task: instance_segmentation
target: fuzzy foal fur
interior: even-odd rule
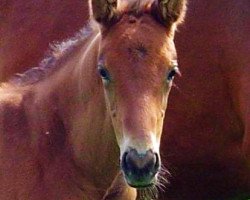
[[[28,199],[32,200],[47,199],[101,199],[114,194],[115,198],[126,199],[133,199],[137,196],[135,189],[128,186],[120,174],[119,163],[119,146],[122,153],[127,136],[131,141],[129,145],[140,150],[150,148],[158,152],[164,114],[171,83],[166,81],[166,76],[173,66],[172,61],[176,59],[176,54],[173,41],[173,33],[178,22],[177,19],[169,24],[163,22],[169,19],[158,19],[154,14],[156,8],[151,5],[134,7],[134,1],[127,5],[126,9],[120,10],[116,8],[114,15],[111,8],[117,4],[101,1],[91,3],[93,10],[93,17],[102,25],[92,24],[88,35],[84,30],[77,39],[69,41],[69,46],[64,50],[63,45],[59,47],[63,50],[54,53],[51,57],[44,60],[40,67],[29,70],[25,74],[17,76],[8,83],[2,84],[0,101],[1,161],[0,168],[3,173],[0,178],[0,199],[6,200],[15,199]],[[99,57],[102,53],[105,57],[105,62],[110,71],[117,82],[112,83],[112,90],[102,83],[96,72]],[[136,51],[135,57],[139,56],[135,66],[131,65],[130,54],[129,48]],[[147,30],[147,38],[139,38],[137,33],[141,34]],[[117,109],[116,117],[111,114],[113,104]],[[131,22],[131,16],[135,17],[136,29]],[[116,95],[116,101],[105,94]],[[128,97],[127,102],[122,99],[123,94]],[[95,7],[100,3],[104,3],[103,7]],[[127,60],[120,66],[120,60]],[[132,110],[128,109],[128,105],[134,106]],[[113,193],[118,186],[118,193]],[[120,132],[123,128],[126,132]],[[151,36],[152,40],[148,41]]]

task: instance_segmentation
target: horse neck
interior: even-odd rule
[[[97,57],[99,48],[100,34],[94,34],[87,42],[82,44],[71,53],[65,62],[63,68],[54,76],[50,80],[46,81],[37,87],[38,93],[38,99],[42,102],[52,102],[53,105],[45,105],[45,107],[52,107],[45,110],[55,110],[57,113],[63,124],[68,137],[67,140],[72,151],[72,155],[76,165],[84,172],[84,178],[90,181],[95,185],[101,188],[107,187],[111,182],[118,170],[119,154],[119,150],[116,141],[115,135],[112,127],[110,118],[107,111],[103,91],[103,87],[100,79],[97,75]],[[109,172],[101,182],[98,177],[103,177],[103,170],[108,170]]]

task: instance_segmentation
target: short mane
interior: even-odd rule
[[[37,67],[34,67],[21,74],[19,73],[14,75],[8,82],[8,83],[19,86],[24,86],[34,84],[40,81],[49,76],[58,69],[60,65],[57,64],[59,59],[66,55],[74,49],[80,43],[88,38],[93,32],[94,31],[93,26],[90,22],[85,27],[75,34],[75,36],[60,43],[61,42],[55,42],[51,44],[49,49],[46,54],[45,58],[41,61]]]

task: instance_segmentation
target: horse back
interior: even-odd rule
[[[35,179],[33,175],[35,174],[34,167],[34,153],[31,148],[28,120],[23,104],[24,98],[24,93],[17,91],[13,92],[12,89],[4,90],[6,89],[1,89],[0,92],[0,172],[1,170],[0,179],[0,199],[21,199],[27,191],[32,189]],[[19,193],[23,193],[22,195]]]
[[[21,94],[23,93],[17,91],[13,92],[13,90],[8,88],[4,89],[6,88],[0,90],[0,116],[1,122],[0,120],[1,126],[1,137],[2,143],[6,138],[6,142],[15,142],[9,138],[15,133],[18,133],[27,132],[27,121],[23,105],[24,94]],[[6,136],[7,138],[4,137]]]

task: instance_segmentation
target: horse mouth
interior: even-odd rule
[[[138,178],[138,177],[134,179],[135,178],[129,177],[125,175],[125,179],[127,184],[131,187],[138,189],[149,188],[155,185],[156,179],[156,177],[150,178]]]
[[[127,182],[129,186],[137,189],[149,188],[153,186],[154,186],[154,185],[153,181],[152,183],[144,184],[132,184]]]

